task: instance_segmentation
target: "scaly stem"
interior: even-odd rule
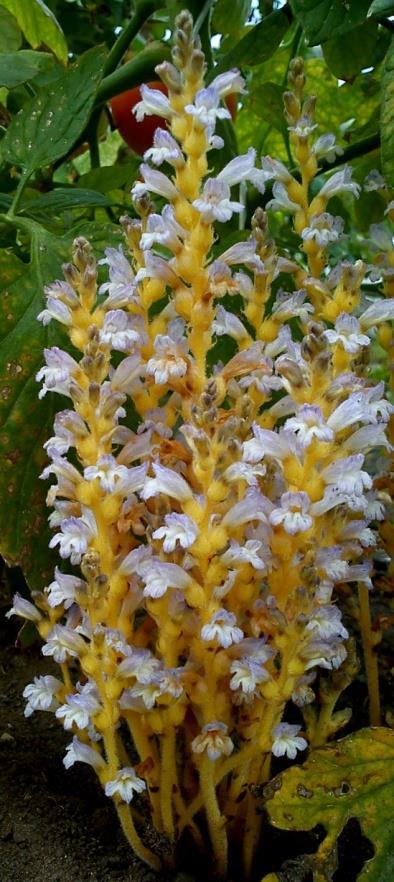
[[[359,583],[358,590],[360,613],[359,620],[362,640],[367,681],[368,686],[370,722],[371,726],[379,726],[381,721],[379,685],[378,660],[374,647],[374,642],[372,638],[372,632],[368,589],[364,583]]]
[[[202,756],[201,765],[199,770],[201,791],[203,798],[210,835],[215,856],[217,863],[217,870],[220,875],[225,876],[227,865],[227,852],[228,850],[227,837],[225,829],[225,819],[220,810],[216,793],[216,787],[214,779],[214,765],[208,756]]]
[[[175,727],[169,726],[167,730],[163,733],[162,740],[161,769],[161,787],[160,791],[161,799],[161,811],[164,831],[171,841],[173,840],[175,831],[173,811],[173,788],[176,783],[175,750]]]

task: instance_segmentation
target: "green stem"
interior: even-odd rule
[[[9,210],[7,214],[7,219],[13,219],[17,211],[22,195],[27,184],[31,176],[32,172],[24,172],[21,176],[19,180],[15,194],[11,205]]]
[[[98,137],[98,129],[101,113],[100,107],[93,110],[86,132],[87,138],[89,142],[89,149],[92,169],[100,167],[99,140]]]
[[[145,49],[133,58],[133,60],[123,65],[118,69],[104,78],[101,83],[96,96],[95,106],[98,106],[124,91],[149,80],[155,75],[155,67],[162,62],[170,59],[170,48],[162,43],[153,47]]]
[[[210,11],[213,4],[213,0],[206,0],[201,11],[195,21],[194,28],[193,27],[194,34],[199,34],[202,26],[206,19]]]
[[[163,6],[163,0],[140,0],[136,6],[135,13],[112,47],[107,58],[103,69],[105,77],[111,74],[118,66],[130,44],[145,22],[152,14],[156,10]]]

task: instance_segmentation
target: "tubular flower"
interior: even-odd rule
[[[113,798],[126,836],[138,856],[157,871],[161,862],[141,837],[128,803],[142,798],[155,826],[171,844],[186,824],[198,842],[208,830],[218,874],[226,877],[229,826],[244,842],[245,867],[250,868],[259,833],[252,795],[268,773],[270,753],[292,759],[310,743],[323,744],[342,724],[330,696],[322,714],[308,706],[320,699],[311,687],[318,668],[324,668],[327,683],[338,668],[349,665],[350,652],[335,590],[344,581],[348,598],[356,581],[369,588],[377,538],[372,522],[383,518],[386,496],[369,475],[370,451],[377,445],[382,459],[391,446],[386,431],[393,408],[384,397],[383,383],[373,386],[366,368],[376,327],[393,315],[392,299],[362,305],[361,287],[368,263],[329,265],[326,249],[342,235],[343,222],[325,212],[329,199],[343,190],[357,198],[360,189],[347,169],[334,173],[309,202],[309,184],[323,155],[332,160],[338,151],[333,136],[315,138],[314,103],[303,99],[302,61],[290,63],[286,111],[293,155],[301,160],[296,178],[279,159],[257,158],[254,148],[232,160],[215,176],[207,152],[223,144],[214,127],[230,116],[222,98],[245,89],[239,71],[222,72],[206,85],[204,56],[188,11],[178,15],[172,62],[158,66],[169,95],[145,86],[135,111],[137,118],[159,113],[168,124],[157,132],[132,191],[135,218],[124,217],[125,248],[108,248],[99,262],[109,276],[97,291],[96,264],[90,245],[80,237],[74,243],[74,264],[64,268],[68,280],[51,283],[40,322],[60,322],[74,355],[56,347],[44,351],[45,364],[37,373],[41,397],[53,392],[68,396],[68,410],[60,411],[45,449],[50,461],[41,478],[49,479],[51,549],[57,549],[63,564],[33,604],[16,596],[11,613],[33,620],[44,642],[42,653],[60,665],[62,680],[44,675],[25,688],[26,716],[37,710],[51,711],[74,736],[63,763],[68,768],[81,761],[93,766],[108,797]],[[299,250],[294,260],[278,253],[268,235],[267,215],[257,208],[248,231],[230,245],[221,225],[245,210],[243,194],[250,185],[262,191],[267,180],[274,180],[271,209],[290,212]],[[305,715],[306,739],[298,726],[282,722],[289,700]]]

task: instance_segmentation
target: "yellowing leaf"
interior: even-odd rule
[[[315,880],[331,880],[336,864],[332,859],[335,852],[337,838],[350,818],[357,818],[363,834],[371,840],[375,849],[374,857],[365,863],[357,882],[387,882],[394,878],[394,836],[393,819],[394,773],[394,731],[383,728],[363,729],[324,748],[313,751],[303,766],[293,766],[275,779],[267,803],[270,819],[275,826],[288,830],[309,830],[320,824],[324,825],[327,833],[314,858]]]
[[[1,6],[8,10],[15,18],[28,43],[34,48],[44,45],[52,51],[63,63],[67,63],[67,44],[62,29],[51,11],[42,0],[1,0]]]

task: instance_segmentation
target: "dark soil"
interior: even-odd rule
[[[11,599],[10,586],[3,583],[0,601],[0,882],[128,882],[200,882],[210,874],[195,868],[199,855],[188,852],[187,872],[155,874],[136,859],[125,841],[111,802],[104,796],[93,771],[80,762],[67,772],[61,762],[71,735],[64,732],[52,714],[38,712],[28,719],[24,717],[23,687],[36,675],[56,672],[40,654],[40,645],[36,643],[29,647],[22,647],[18,638],[18,625],[3,618]],[[302,870],[299,855],[314,852],[324,831],[315,830],[310,834],[283,834],[270,828],[268,839],[270,855],[266,853],[265,866],[257,878],[282,866],[280,877],[283,882],[308,882],[311,877]],[[363,864],[373,853],[370,843],[362,837],[357,822],[350,822],[339,843],[340,870],[335,873],[335,882],[354,882]],[[357,682],[354,706],[363,711],[356,725],[365,725],[366,695],[365,684]],[[155,848],[153,836],[147,825],[146,836],[150,845]]]

